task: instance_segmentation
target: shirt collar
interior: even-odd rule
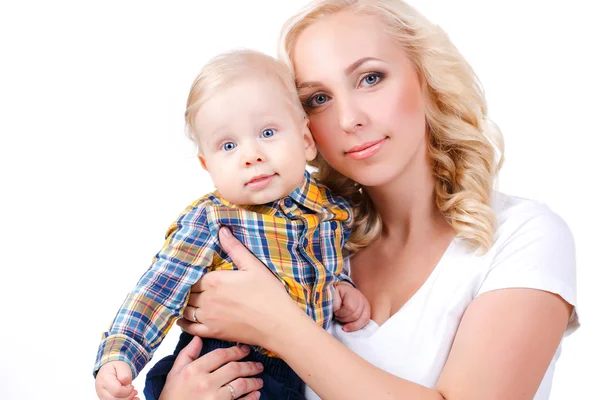
[[[307,170],[305,170],[303,182],[288,196],[299,204],[309,209],[318,213],[323,212],[323,203],[320,189],[315,180]]]

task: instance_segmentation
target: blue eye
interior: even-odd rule
[[[271,129],[266,129],[262,131],[261,136],[263,138],[269,138],[275,135],[275,130]]]
[[[382,78],[382,74],[378,73],[371,73],[367,75],[362,79],[361,79],[359,87],[360,86],[372,86],[378,83]]]
[[[230,151],[237,147],[237,145],[235,143],[231,142],[227,142],[221,146],[224,151]]]
[[[309,106],[312,107],[317,107],[323,105],[329,98],[330,97],[325,94],[321,93],[318,93],[314,95],[309,99]]]

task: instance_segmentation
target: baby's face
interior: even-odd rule
[[[295,112],[285,96],[275,84],[267,79],[259,79],[251,77],[236,82],[213,96],[198,110],[194,122],[199,132],[199,140],[202,153],[200,157],[203,166],[210,174],[217,189],[226,200],[235,204],[264,204],[286,196],[294,190],[302,181],[307,161],[315,157],[316,153],[314,142],[305,122]]]

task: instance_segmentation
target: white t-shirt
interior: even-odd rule
[[[534,288],[558,294],[570,304],[576,306],[575,248],[571,232],[563,220],[543,204],[530,200],[494,193],[492,206],[497,216],[497,230],[494,244],[485,255],[479,256],[470,251],[456,239],[452,242],[429,277],[423,285],[406,304],[380,327],[372,320],[363,330],[345,333],[339,324],[334,324],[330,332],[350,349],[381,369],[408,380],[430,388],[434,387],[445,364],[461,319],[466,309],[475,297],[483,293],[502,288]],[[535,400],[547,400],[549,396],[555,364],[561,352],[560,345],[536,394]],[[574,310],[564,337],[573,332],[579,325],[577,314]],[[307,388],[306,399],[320,399],[313,391]]]

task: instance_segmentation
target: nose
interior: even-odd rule
[[[254,165],[259,164],[265,161],[264,155],[261,151],[256,144],[252,145],[248,143],[246,150],[243,155],[242,162],[247,167]]]
[[[342,130],[348,133],[353,133],[364,127],[367,122],[366,114],[362,111],[359,105],[353,99],[349,98],[341,99],[339,95],[337,100],[339,124]]]

